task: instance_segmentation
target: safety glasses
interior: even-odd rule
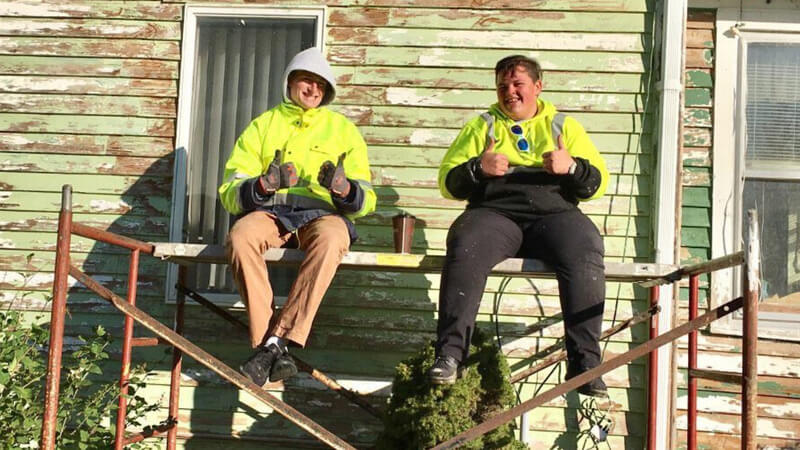
[[[525,137],[523,128],[520,125],[516,124],[510,127],[511,132],[516,138],[516,145],[519,151],[523,152],[527,152],[531,149],[528,141]]]

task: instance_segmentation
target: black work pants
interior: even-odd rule
[[[447,236],[447,255],[441,279],[436,351],[438,355],[449,355],[461,362],[467,357],[469,345],[481,299],[489,273],[496,264],[510,257],[540,258],[550,265],[556,273],[565,328],[565,340],[570,365],[584,369],[593,368],[601,363],[601,355],[598,341],[601,331],[605,294],[605,285],[602,238],[593,223],[578,209],[521,220],[514,220],[492,209],[484,208],[467,209],[452,225]]]

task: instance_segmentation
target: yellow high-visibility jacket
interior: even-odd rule
[[[375,209],[376,195],[370,183],[371,178],[365,142],[354,124],[345,117],[324,107],[306,110],[286,100],[279,105],[267,111],[252,121],[239,137],[225,166],[223,182],[218,190],[222,204],[228,212],[237,215],[261,208],[266,209],[277,206],[285,206],[302,210],[324,210],[339,213],[351,220],[368,214]],[[317,177],[321,166],[326,160],[336,164],[341,153],[347,154],[344,160],[345,175],[363,192],[360,204],[344,210],[340,201],[333,201],[327,189],[318,184]],[[282,151],[281,163],[291,162],[295,165],[299,180],[296,186],[278,191],[264,200],[253,193],[254,185],[260,175],[264,173],[275,156],[277,149]]]

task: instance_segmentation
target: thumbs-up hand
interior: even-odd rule
[[[542,156],[543,160],[543,167],[548,174],[562,175],[568,174],[570,168],[575,161],[566,149],[564,145],[562,136],[558,136],[558,148],[552,151],[544,153]]]
[[[350,183],[346,177],[343,165],[346,153],[342,153],[339,157],[335,167],[331,161],[325,161],[322,165],[318,174],[318,181],[320,185],[326,188],[333,194],[341,198],[345,198],[349,195],[350,189]]]
[[[487,177],[493,177],[502,176],[506,174],[509,168],[508,157],[504,154],[494,152],[495,142],[494,138],[490,138],[483,152],[480,157],[480,171]]]
[[[291,187],[296,185],[298,181],[298,177],[296,169],[292,162],[289,162],[281,164],[281,150],[276,150],[274,158],[269,165],[266,171],[260,177],[256,187],[261,195],[269,195],[280,189]]]

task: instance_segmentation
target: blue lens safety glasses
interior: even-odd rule
[[[523,152],[527,152],[531,149],[528,141],[525,137],[523,128],[520,125],[516,124],[509,128],[511,132],[516,138],[516,145],[519,151]]]

